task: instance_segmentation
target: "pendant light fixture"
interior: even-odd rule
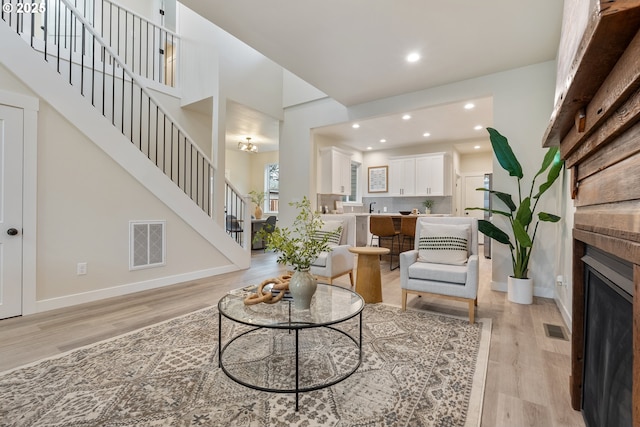
[[[254,153],[258,151],[258,146],[250,142],[251,138],[250,137],[246,137],[246,142],[241,140],[238,144],[238,148],[239,150]]]

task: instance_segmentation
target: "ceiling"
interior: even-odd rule
[[[563,2],[559,0],[487,0],[479,1],[457,0],[281,0],[277,1],[259,0],[179,0],[187,6],[342,104],[349,106],[555,59],[560,36]],[[424,142],[404,133],[408,125],[389,117],[366,120],[368,129],[376,129],[390,141],[400,141],[404,144]],[[415,117],[410,122],[421,135],[426,125],[442,122],[443,113],[436,108],[408,113]],[[447,132],[460,132],[469,111],[449,110]],[[334,136],[354,140],[353,129],[347,124],[322,130]],[[245,137],[244,129],[239,127],[246,117],[236,119],[228,114],[227,128],[230,135]],[[444,140],[474,138],[473,131],[467,134],[448,134],[431,132],[434,140],[440,137]],[[371,133],[362,138],[366,128],[361,126],[357,144],[372,144],[381,138]],[[481,119],[492,115],[479,104],[473,112]],[[405,57],[412,52],[420,53],[421,59],[414,63],[406,62]],[[253,115],[246,107],[237,106],[235,113]],[[478,123],[486,127],[492,123]]]

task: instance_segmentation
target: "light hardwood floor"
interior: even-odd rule
[[[560,314],[553,300],[536,298],[532,306],[523,306],[507,302],[506,294],[490,290],[491,262],[481,257],[480,285],[477,318],[491,318],[493,324],[481,427],[520,427],[529,426],[552,427],[585,426],[581,415],[570,407],[569,398],[570,342],[546,337],[542,323],[564,325]],[[265,278],[279,275],[283,271],[275,262],[275,254],[254,251],[251,269],[187,283],[29,316],[0,320],[0,372],[34,361],[121,334],[205,307],[215,305],[220,297],[230,289],[260,282]],[[466,304],[443,299],[409,296],[408,306],[467,317]],[[389,271],[389,264],[383,261],[381,267],[384,303],[400,306],[399,270]],[[348,275],[333,282],[345,287],[349,286]]]

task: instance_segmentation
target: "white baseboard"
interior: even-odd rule
[[[506,292],[507,292],[508,288],[508,286],[506,282],[501,282],[491,281],[491,289],[495,291]]]
[[[567,307],[560,298],[554,298],[554,300],[560,312],[565,323],[565,325],[570,333],[572,333],[572,317],[570,312]]]
[[[38,301],[35,303],[35,312],[26,314],[33,314],[46,311],[73,306],[79,304],[91,302],[113,297],[121,296],[147,290],[154,289],[176,284],[235,271],[240,269],[233,265],[225,266],[202,270],[171,276],[107,288],[94,291],[80,293]]]

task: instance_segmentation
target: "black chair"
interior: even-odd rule
[[[263,226],[263,231],[264,229],[266,233],[272,233],[275,229],[277,218],[276,216],[268,216],[266,220],[264,225]],[[266,250],[266,246],[263,242],[263,246],[265,252]]]
[[[241,243],[241,239],[240,235],[243,231],[242,227],[241,227],[240,223],[234,215],[226,215],[226,229],[227,233],[235,238],[236,242]]]

